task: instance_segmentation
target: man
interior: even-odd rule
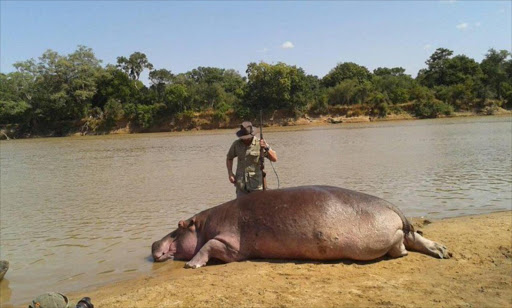
[[[227,154],[226,166],[228,171],[229,181],[235,185],[237,197],[247,194],[253,191],[263,190],[262,175],[259,162],[260,154],[260,149],[264,148],[266,157],[273,162],[277,162],[277,155],[275,151],[271,149],[264,139],[259,140],[255,135],[256,132],[251,122],[246,121],[241,124],[240,129],[236,134],[239,139],[233,142]],[[234,157],[238,157],[236,175],[232,171]]]

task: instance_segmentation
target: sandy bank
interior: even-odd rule
[[[73,298],[89,295],[96,307],[338,307],[342,306],[443,307],[511,307],[512,300],[512,211],[484,215],[463,217],[435,221],[430,224],[421,219],[413,219],[416,228],[422,230],[427,238],[444,243],[454,255],[450,260],[440,260],[414,252],[400,259],[384,259],[374,262],[280,262],[266,260],[214,265],[195,270],[182,269],[183,262],[170,261],[156,265],[153,275],[134,280],[121,282],[80,294],[69,294]]]

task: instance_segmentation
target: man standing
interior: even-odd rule
[[[264,139],[259,140],[255,135],[256,132],[251,122],[245,121],[240,125],[240,129],[236,134],[239,139],[233,142],[227,154],[226,166],[228,171],[229,181],[235,185],[237,197],[247,194],[253,191],[263,190],[262,175],[262,171],[259,164],[260,148],[264,148],[265,155],[271,162],[277,162],[277,155],[275,151],[271,149]],[[234,157],[238,157],[236,175],[232,171]]]

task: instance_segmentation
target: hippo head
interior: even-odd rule
[[[153,243],[152,248],[152,255],[155,262],[161,262],[168,259],[189,260],[194,256],[197,244],[197,236],[195,222],[195,217],[185,221],[179,221],[178,228],[160,240]]]

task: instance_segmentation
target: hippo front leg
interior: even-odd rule
[[[232,262],[237,260],[238,251],[230,247],[221,241],[217,239],[213,239],[208,241],[190,261],[185,264],[185,268],[198,268],[203,266],[212,258],[218,259],[227,263]]]

